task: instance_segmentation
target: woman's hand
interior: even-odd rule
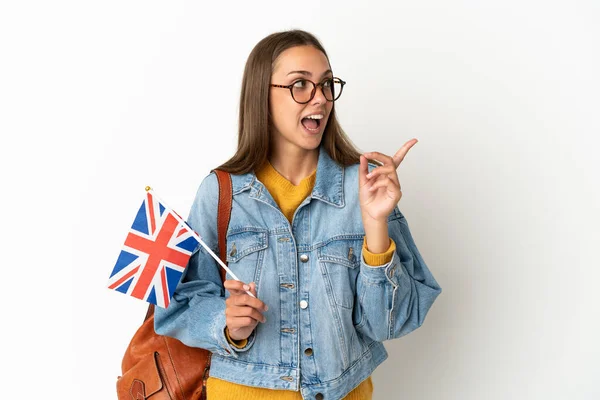
[[[229,290],[230,294],[226,301],[226,307],[225,311],[226,317],[226,323],[230,338],[236,340],[240,340],[248,338],[259,322],[267,322],[262,313],[268,310],[267,305],[257,298],[247,294],[245,290],[249,290],[256,297],[256,286],[253,281],[249,286],[240,281],[234,280],[225,280],[224,285],[225,289]]]
[[[359,185],[359,200],[364,223],[367,224],[374,222],[387,223],[387,218],[397,204],[400,200],[402,195],[401,188],[396,170],[403,160],[410,148],[417,143],[417,139],[412,139],[404,144],[392,157],[386,155],[378,152],[372,152],[364,153],[360,158]],[[369,174],[367,159],[372,159],[380,162],[384,165],[374,168]]]

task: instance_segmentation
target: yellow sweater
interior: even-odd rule
[[[269,162],[256,172],[257,177],[265,186],[286,217],[291,223],[295,211],[300,204],[312,191],[316,178],[316,171],[302,180],[298,186],[294,185],[276,171]],[[299,391],[276,390],[246,386],[233,383],[212,377],[207,379],[207,395],[208,399],[231,400],[301,400],[302,396]],[[390,261],[395,248],[394,242],[390,241],[390,248],[383,254],[374,254],[366,250],[366,240],[363,245],[363,255],[366,263],[373,266],[382,265]],[[342,400],[371,400],[373,391],[372,381],[370,377],[361,383]],[[225,333],[228,339],[233,345],[241,348],[246,345],[246,340],[234,341],[230,339],[226,329]]]

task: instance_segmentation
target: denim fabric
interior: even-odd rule
[[[245,347],[237,350],[227,342],[225,335],[225,300],[229,294],[223,288],[219,275],[219,266],[204,248],[199,247],[194,254],[168,308],[155,310],[155,328],[157,333],[175,337],[187,345],[205,348],[213,352],[210,374],[215,377],[240,384],[274,389],[301,390],[304,399],[314,399],[319,392],[326,400],[341,399],[369,375],[388,357],[382,341],[403,336],[421,326],[429,309],[441,290],[417,249],[404,216],[396,206],[389,218],[389,234],[396,244],[396,251],[388,264],[373,268],[365,263],[361,254],[364,234],[358,197],[358,165],[343,168],[338,165],[321,148],[314,190],[299,206],[290,225],[262,183],[252,174],[232,175],[233,193],[232,213],[227,235],[227,259],[229,268],[245,283],[256,282],[258,297],[269,306],[265,323],[259,323]],[[210,174],[201,183],[187,221],[217,255],[218,245],[216,226],[218,184],[215,174]]]

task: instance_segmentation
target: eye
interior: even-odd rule
[[[332,87],[334,82],[333,83],[333,78],[328,78],[323,81],[323,87],[328,87],[328,88]]]
[[[293,87],[296,88],[305,88],[307,85],[307,81],[305,80],[298,80],[293,83]]]

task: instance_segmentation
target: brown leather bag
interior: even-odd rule
[[[208,350],[186,346],[177,339],[156,334],[154,330],[154,305],[150,305],[144,321],[132,338],[122,360],[122,376],[118,377],[116,386],[119,400],[206,400],[206,383],[209,373],[211,354]],[[232,194],[231,178],[228,172],[215,170],[219,183],[219,195],[217,225],[219,242],[219,255],[222,261],[226,263],[226,232],[231,214]],[[221,279],[225,281],[225,272],[221,267]]]

